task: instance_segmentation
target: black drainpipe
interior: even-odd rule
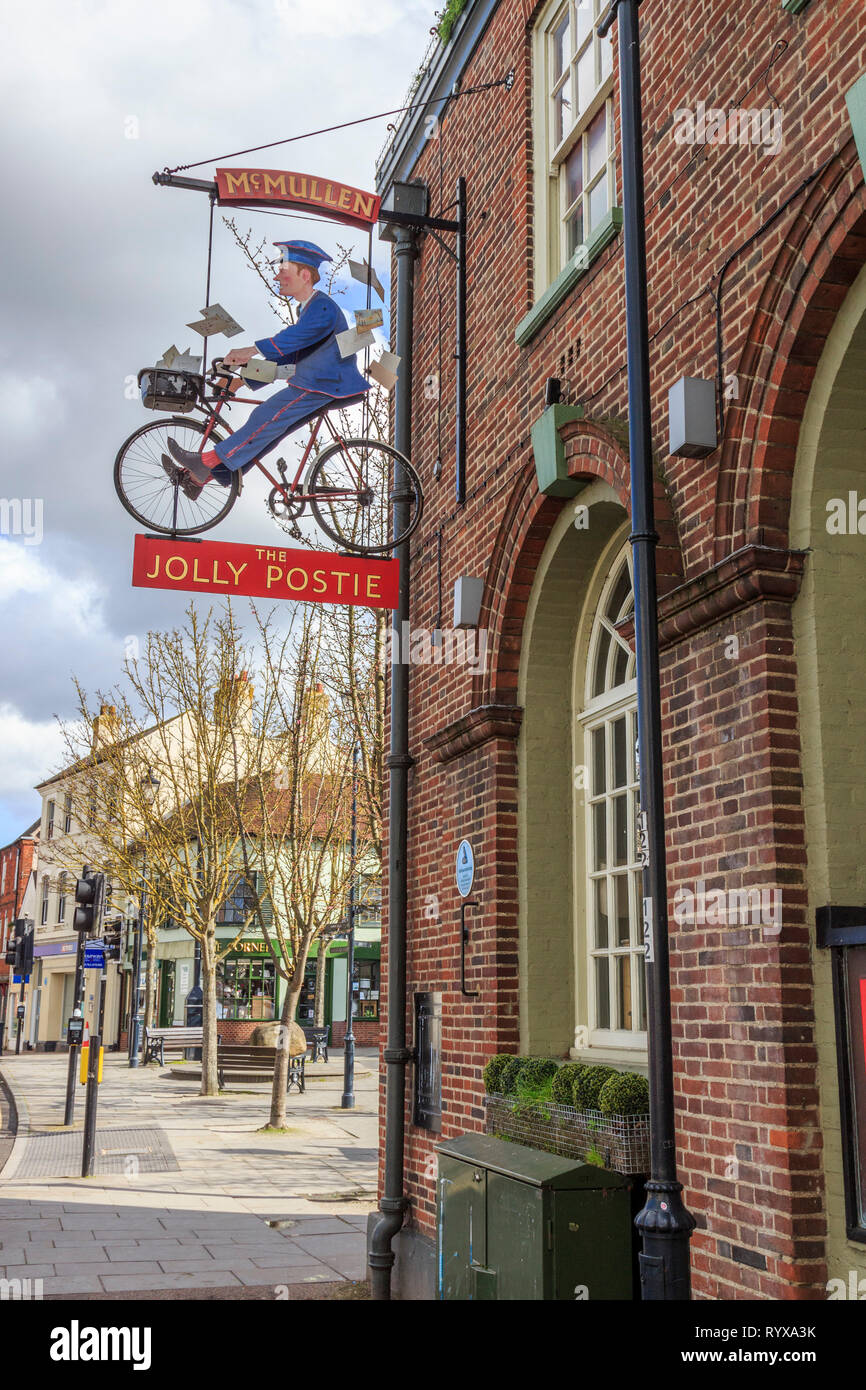
[[[393,613],[389,767],[387,1044],[383,1055],[386,1066],[386,1110],[383,1196],[379,1203],[380,1216],[369,1232],[368,1249],[372,1299],[388,1301],[391,1297],[391,1271],[396,1257],[390,1243],[402,1226],[408,1202],[403,1190],[404,1162],[406,1065],[414,1055],[406,1045],[406,972],[408,772],[414,761],[408,752],[409,663],[402,659],[402,624],[409,621],[409,544],[407,540],[393,552],[400,564],[398,606]],[[395,390],[394,429],[395,448],[411,458],[411,412],[414,263],[417,253],[414,229],[398,225],[396,231],[397,288],[396,353],[402,358]],[[395,534],[408,523],[409,494],[401,495],[399,478],[393,502]]]

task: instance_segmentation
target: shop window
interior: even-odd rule
[[[353,1019],[366,1020],[379,1020],[380,974],[380,960],[360,960],[356,959],[354,963],[353,978],[353,994],[352,1015]]]
[[[315,1015],[315,1003],[317,962],[315,958],[306,962],[304,981],[299,996],[296,1014],[297,1021],[303,1026],[313,1026]]]
[[[832,948],[837,1057],[842,1132],[847,1234],[851,1239],[866,1242],[866,908],[826,907],[817,912],[817,946]]]
[[[629,552],[614,566],[602,592],[589,645],[584,708],[579,717],[583,735],[586,801],[586,938],[584,952],[588,973],[589,1046],[644,1047],[646,1042],[645,950],[643,941],[641,876],[636,837],[639,792],[636,760],[637,714],[634,652],[616,626],[634,613]]]
[[[240,958],[228,957],[218,964],[216,986],[218,1019],[231,1020],[269,1021],[275,1018],[275,993],[276,973],[275,964],[272,958]]]

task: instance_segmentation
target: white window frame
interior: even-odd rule
[[[568,247],[568,218],[577,202],[567,205],[566,160],[579,142],[582,149],[583,188],[579,196],[584,212],[581,244],[588,242],[595,228],[588,224],[589,195],[602,182],[607,181],[607,209],[614,207],[616,198],[616,164],[614,144],[614,68],[611,38],[599,40],[594,28],[606,5],[606,0],[559,0],[546,8],[536,25],[534,49],[534,113],[536,237],[535,295],[541,295],[565,268],[575,250]],[[578,61],[591,45],[594,53],[595,89],[587,106],[557,140],[554,97],[566,85],[571,88],[571,110],[575,109]],[[604,165],[588,185],[588,130],[603,107],[606,111],[607,151]],[[569,52],[562,76],[555,77],[555,33],[567,14],[570,22],[569,34],[575,34],[575,51]],[[578,49],[576,42],[577,10],[588,3],[595,5],[590,30]],[[604,75],[601,56],[605,48],[611,55],[610,70]]]
[[[46,925],[48,921],[50,898],[50,879],[48,874],[42,875],[42,891],[41,904],[40,925]]]
[[[70,833],[72,828],[72,813],[73,799],[71,793],[67,793],[65,797],[64,818],[64,833]]]
[[[46,804],[46,840],[52,840],[54,832],[56,805],[54,800],[49,799]]]
[[[586,971],[586,1003],[588,1022],[588,1049],[599,1053],[618,1051],[646,1054],[647,1029],[601,1028],[598,1023],[596,961],[603,957],[614,963],[618,957],[629,956],[632,1009],[638,1011],[641,995],[639,973],[643,947],[640,880],[636,841],[636,815],[628,813],[628,808],[637,808],[636,756],[630,730],[636,730],[637,682],[634,676],[595,697],[591,691],[599,645],[605,630],[611,633],[618,648],[626,644],[614,632],[604,613],[614,589],[620,580],[623,562],[627,564],[633,597],[633,572],[630,548],[618,554],[603,585],[595,610],[586,661],[583,707],[576,719],[583,736],[583,762],[589,773],[585,802],[584,849],[585,933],[581,957]],[[608,946],[599,948],[595,943],[596,882],[602,878],[609,884],[624,873],[629,879],[630,940],[627,946],[618,946],[615,941],[616,917],[611,911],[612,889],[608,888]],[[611,739],[606,737],[606,767],[605,790],[597,794],[594,781],[593,732],[626,715],[626,783],[621,787],[613,787]],[[613,840],[613,797],[625,793],[627,800],[627,863],[618,866],[611,863]],[[603,869],[595,869],[594,839],[595,805],[606,804],[605,820],[608,861]],[[608,986],[611,1018],[616,1010],[617,968],[609,969]],[[631,667],[635,660],[629,649]]]
[[[64,923],[66,914],[67,890],[67,873],[62,870],[58,877],[58,899],[57,918],[58,924]]]

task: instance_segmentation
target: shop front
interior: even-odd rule
[[[218,1032],[227,1041],[247,1042],[258,1024],[279,1018],[286,985],[278,972],[265,940],[252,938],[240,941],[217,967],[217,1000]],[[364,941],[356,943],[353,977],[353,1009],[355,1039],[358,1045],[375,1045],[378,1040],[380,973],[380,949],[378,941]],[[344,937],[325,944],[324,1023],[330,1028],[329,1039],[333,1046],[341,1045],[346,1032],[347,972],[347,945]],[[315,942],[310,953],[295,1018],[302,1027],[310,1028],[314,1025],[318,959],[321,942]]]

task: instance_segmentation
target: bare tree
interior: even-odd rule
[[[328,930],[343,921],[353,867],[349,850],[353,750],[355,734],[350,703],[330,696],[322,678],[332,673],[334,656],[329,613],[307,607],[299,615],[289,638],[278,641],[269,622],[253,607],[257,622],[264,684],[273,693],[271,741],[281,746],[280,764],[269,779],[255,782],[256,809],[238,807],[238,817],[255,832],[245,839],[247,882],[256,886],[258,922],[285,986],[280,1017],[281,1024],[271,1103],[270,1126],[278,1128],[285,1126],[290,1034],[312,946],[317,940],[323,957]],[[360,819],[355,867],[370,864],[371,828],[365,815]],[[292,671],[291,681],[277,679],[278,671]]]
[[[134,897],[146,890],[150,924],[148,997],[152,1000],[156,926],[163,920],[184,928],[201,948],[204,1014],[202,1094],[216,1095],[216,966],[234,947],[253,918],[253,909],[228,941],[218,941],[217,926],[219,911],[244,868],[243,831],[235,811],[252,783],[267,778],[281,755],[266,734],[267,720],[254,717],[254,684],[248,675],[254,656],[237,631],[230,604],[217,616],[201,618],[191,603],[182,629],[148,635],[142,657],[125,664],[125,682],[108,696],[98,695],[101,714],[94,716],[84,689],[76,682],[79,718],[64,727],[75,794],[88,809],[83,835],[91,861]]]

